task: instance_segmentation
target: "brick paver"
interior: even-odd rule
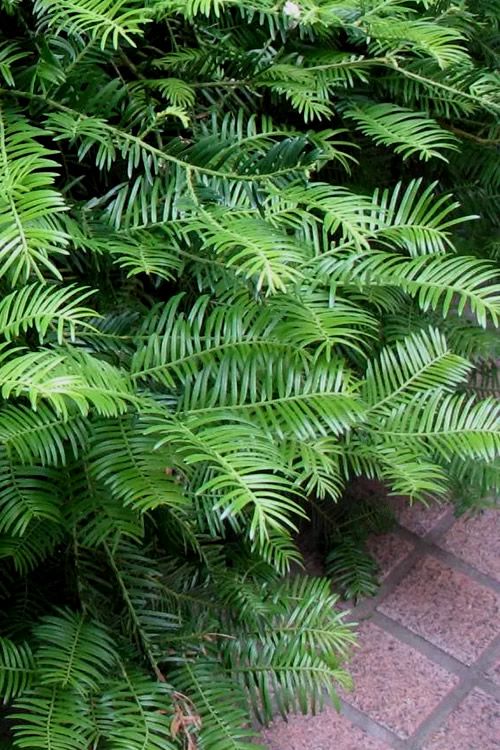
[[[498,625],[500,617],[500,595],[477,583],[466,575],[453,569],[434,558],[427,556],[420,560],[395,589],[378,607],[380,611],[466,664],[472,664],[498,633]]]
[[[378,564],[378,573],[380,581],[384,580],[402,560],[404,560],[414,548],[413,542],[403,538],[398,534],[393,532],[373,537],[368,541],[368,550]]]
[[[366,621],[359,627],[359,637],[360,649],[356,652],[349,665],[349,670],[353,677],[356,688],[354,692],[345,694],[345,700],[364,712],[372,719],[390,729],[401,738],[410,736],[450,690],[458,684],[458,678],[375,624]]]
[[[391,746],[383,741],[368,736],[365,731],[356,726],[346,717],[340,714],[334,708],[328,707],[318,715],[305,717],[299,716],[292,716],[286,723],[281,719],[275,720],[269,730],[263,731],[263,739],[269,750],[331,750],[333,748],[342,748],[342,750],[391,750]]]
[[[496,510],[489,510],[472,518],[465,517],[457,521],[444,536],[440,542],[442,547],[476,568],[481,572],[495,579],[500,583],[500,512]]]
[[[500,654],[495,662],[491,664],[487,670],[486,669],[485,675],[488,679],[493,681],[497,685],[500,687]]]
[[[500,702],[478,689],[474,689],[452,713],[442,727],[430,737],[424,746],[423,750],[457,750],[498,750],[500,746]]]
[[[359,647],[352,656],[350,668],[355,684],[354,692],[342,694],[342,707],[340,715],[330,706],[317,716],[294,716],[287,722],[278,719],[262,735],[262,741],[269,750],[500,750],[500,510],[490,510],[471,519],[454,519],[449,506],[425,508],[418,506],[409,507],[399,497],[393,501],[399,525],[394,532],[370,540],[369,547],[379,564],[382,587],[375,598],[360,602],[352,614],[353,619],[362,619],[359,629]]]
[[[448,513],[450,509],[448,505],[440,503],[432,503],[427,506],[422,503],[415,502],[411,505],[405,497],[395,497],[388,500],[394,510],[397,518],[400,525],[416,534],[420,537],[424,537],[431,532],[438,522]]]

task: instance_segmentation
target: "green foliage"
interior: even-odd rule
[[[334,547],[326,559],[326,568],[327,572],[342,592],[344,597],[355,601],[361,596],[371,596],[378,590],[377,566],[372,557],[365,551],[358,538],[345,534]]]
[[[91,292],[75,289],[70,286],[61,289],[45,284],[33,284],[24,286],[21,292],[17,290],[4,297],[0,305],[0,327],[3,335],[7,341],[12,341],[31,328],[35,328],[40,338],[41,343],[50,326],[52,330],[56,326],[58,343],[63,343],[65,336],[65,329],[69,327],[69,336],[73,341],[75,337],[76,326],[91,327],[89,322],[84,319],[95,317],[95,313],[91,308],[77,307],[77,303],[90,296]]]
[[[352,599],[355,603],[360,597],[374,595],[379,588],[378,567],[366,544],[370,536],[387,533],[392,530],[396,522],[394,512],[383,495],[370,499],[350,497],[348,492],[336,508],[334,513],[322,518],[320,529],[326,542],[327,553],[325,560],[326,573],[331,577],[335,588],[346,599]]]
[[[451,135],[438,126],[436,122],[419,113],[391,104],[380,103],[364,105],[356,102],[354,106],[346,110],[345,115],[356,122],[363,134],[372,138],[377,145],[393,146],[395,153],[401,154],[404,160],[415,154],[424,160],[428,160],[434,157],[445,159],[442,150],[452,148],[456,149],[456,139]]]
[[[10,703],[12,699],[26,690],[30,685],[34,670],[33,658],[28,644],[16,644],[5,638],[0,639],[0,692],[3,703]]]
[[[56,173],[52,170],[59,165],[51,156],[54,152],[41,145],[37,138],[46,134],[43,129],[33,127],[25,117],[14,107],[4,109],[3,102],[0,111],[0,236],[0,275],[11,287],[18,281],[27,281],[32,273],[42,280],[47,272],[57,277],[61,276],[51,256],[63,253],[68,239],[58,220],[60,213],[65,210],[64,198],[53,186]]]
[[[34,636],[39,645],[36,652],[36,659],[39,672],[39,679],[42,684],[55,685],[65,688],[70,687],[83,693],[88,689],[95,689],[102,679],[102,674],[116,662],[116,656],[111,638],[102,627],[85,621],[84,615],[63,610],[59,615],[45,616],[36,626]]]
[[[323,694],[349,682],[342,667],[354,636],[335,607],[329,580],[283,575],[301,560],[294,538],[298,524],[317,502],[331,507],[354,476],[370,476],[415,500],[463,489],[460,508],[481,504],[499,483],[494,335],[499,313],[497,200],[499,124],[497,16],[493,0],[460,3],[353,0],[304,0],[298,4],[266,0],[0,0],[0,591],[0,690],[7,743],[20,748],[150,750],[243,750],[253,745],[252,716],[266,723],[274,713],[320,708]],[[375,568],[364,552],[362,529],[377,527],[351,510],[330,546],[329,570],[350,597],[373,590]]]

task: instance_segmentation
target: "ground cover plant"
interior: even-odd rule
[[[488,495],[497,484],[498,410],[492,392],[499,295],[495,201],[498,195],[498,2],[453,3],[429,0],[0,0],[0,559],[0,649],[1,741],[6,748],[148,750],[242,750],[251,746],[251,721],[320,705],[323,694],[349,682],[344,662],[354,636],[336,608],[329,579],[285,574],[300,561],[294,530],[312,512],[326,517],[353,477],[369,476],[415,501],[460,491],[469,504]],[[336,529],[328,562],[334,574],[344,573],[357,547]]]

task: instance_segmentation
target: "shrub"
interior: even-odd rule
[[[323,693],[349,681],[342,665],[354,635],[338,613],[328,579],[282,576],[299,557],[293,533],[311,498],[320,504],[337,500],[350,477],[367,475],[416,500],[473,485],[480,496],[496,485],[496,402],[469,376],[490,355],[500,299],[495,267],[494,203],[500,102],[495,68],[494,4],[395,0],[311,0],[277,3],[272,0],[1,0],[0,65],[0,325],[0,420],[1,694],[6,705],[5,744],[26,748],[160,750],[176,747],[243,750],[252,741],[248,720],[320,705]],[[471,246],[470,215],[480,210],[475,237],[488,236],[488,245]],[[346,569],[337,551],[330,564]]]

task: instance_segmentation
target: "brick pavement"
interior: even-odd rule
[[[359,646],[349,663],[355,686],[353,692],[341,694],[341,714],[329,706],[317,716],[292,716],[287,723],[278,718],[261,736],[268,750],[500,750],[500,510],[490,510],[470,519],[456,519],[448,506],[427,509],[394,501],[399,524],[394,532],[371,540],[370,547],[380,566],[382,584],[376,596],[362,601],[353,609],[351,617],[359,623]]]

